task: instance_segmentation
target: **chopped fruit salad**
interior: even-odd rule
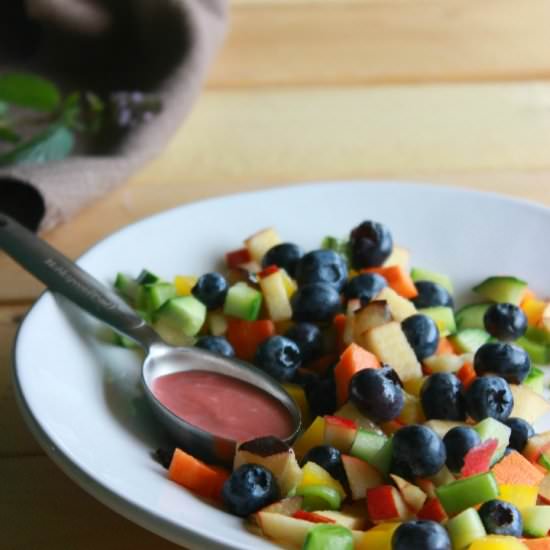
[[[411,267],[410,251],[395,245],[387,226],[367,220],[351,230],[348,239],[325,237],[318,250],[306,251],[294,243],[284,242],[274,229],[264,229],[244,241],[244,247],[226,253],[224,273],[180,274],[171,283],[146,270],[136,278],[119,273],[114,286],[166,341],[178,345],[195,345],[216,353],[248,360],[280,382],[301,408],[304,429],[291,447],[271,434],[239,443],[231,469],[204,463],[188,449],[159,449],[155,457],[168,468],[168,478],[244,519],[244,526],[284,547],[311,550],[494,550],[517,549],[550,550],[550,432],[535,434],[532,423],[550,410],[545,398],[543,365],[550,364],[550,304],[514,275],[488,277],[474,288],[479,301],[456,309],[450,277],[430,270],[435,266]],[[117,335],[119,345],[133,345]]]

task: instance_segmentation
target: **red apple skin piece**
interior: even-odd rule
[[[373,467],[365,461],[353,456],[342,454],[341,458],[352,495],[352,500],[359,500],[365,498],[366,489],[378,487],[384,483],[382,475]]]
[[[357,430],[357,424],[352,420],[335,416],[325,416],[325,428],[324,437],[325,443],[335,447],[344,453],[348,453],[354,441]]]
[[[388,485],[384,485],[367,490],[367,509],[370,520],[375,523],[392,520],[405,520],[409,514],[407,507],[400,494],[395,487]]]
[[[428,498],[425,503],[423,507],[417,514],[418,519],[435,521],[439,523],[446,520],[448,517],[440,502],[437,498]]]
[[[547,474],[544,478],[539,486],[539,491],[538,495],[541,500],[546,504],[550,504],[550,474]]]
[[[461,477],[467,477],[484,473],[489,471],[491,463],[491,459],[498,446],[498,440],[493,438],[492,438],[469,450],[464,457],[464,464],[461,470]]]
[[[413,512],[417,512],[421,510],[427,498],[426,494],[422,489],[415,485],[396,475],[392,474],[390,476],[396,485],[405,502]]]
[[[294,518],[312,522],[313,523],[325,523],[336,524],[335,520],[326,517],[320,514],[314,512],[310,512],[302,510],[298,510],[291,516]]]
[[[425,478],[416,478],[415,483],[423,492],[427,494],[428,498],[436,498],[435,485],[432,480]]]

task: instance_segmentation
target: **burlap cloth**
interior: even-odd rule
[[[34,70],[61,83],[65,90],[88,89],[101,91],[136,90],[158,93],[163,100],[162,112],[149,122],[131,131],[120,141],[104,152],[74,156],[60,162],[0,169],[0,209],[12,214],[33,229],[46,230],[68,219],[80,209],[124,182],[130,174],[158,153],[185,118],[199,92],[209,65],[224,34],[227,16],[227,0],[8,0],[0,16],[0,72],[11,70]]]

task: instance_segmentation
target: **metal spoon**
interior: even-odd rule
[[[290,445],[300,431],[301,421],[300,412],[295,402],[278,382],[260,370],[240,360],[223,357],[198,348],[170,346],[148,325],[116,294],[48,244],[8,216],[0,213],[0,247],[24,268],[41,281],[52,291],[59,293],[84,310],[136,342],[144,348],[145,356],[142,364],[141,381],[146,397],[156,416],[173,438],[175,443],[206,460],[228,464],[232,462],[237,442],[221,437],[198,428],[176,416],[155,397],[152,390],[152,382],[160,376],[188,370],[212,371],[245,381],[263,390],[277,399],[288,410],[293,426],[292,433],[284,440]]]

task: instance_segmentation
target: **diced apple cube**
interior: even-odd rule
[[[345,453],[349,452],[354,441],[357,430],[357,426],[354,421],[334,416],[325,416],[325,432],[324,436],[325,444],[330,445]]]
[[[396,321],[401,321],[414,314],[417,313],[415,305],[409,300],[401,296],[389,287],[385,287],[374,299],[376,301],[386,301],[389,305],[390,310],[393,317]]]
[[[267,228],[256,233],[247,239],[245,241],[245,245],[249,252],[253,260],[260,264],[265,253],[274,246],[282,242],[281,238],[273,228]]]
[[[524,385],[509,384],[514,400],[514,406],[510,417],[518,417],[523,419],[532,425],[540,417],[550,411],[550,403],[541,395]]]
[[[288,320],[292,318],[292,310],[289,298],[286,289],[281,269],[268,275],[260,278],[259,282],[264,298],[270,318],[275,322],[284,321]]]
[[[295,548],[301,548],[303,545],[308,532],[311,528],[315,526],[315,523],[299,519],[276,513],[259,511],[256,515],[257,521],[264,535],[276,542],[285,545],[289,545]]]
[[[383,265],[383,267],[387,267],[396,265],[401,266],[404,270],[409,271],[410,256],[410,252],[408,249],[395,245],[394,246],[392,252],[386,260]]]
[[[367,489],[376,487],[383,484],[383,477],[374,467],[359,458],[343,454],[341,458],[351,491],[353,500],[357,500],[365,498]]]
[[[383,485],[378,487],[367,490],[367,506],[369,518],[373,523],[377,523],[391,521],[405,521],[410,515],[409,511],[400,493],[395,487],[388,485]]]
[[[385,324],[393,320],[393,318],[387,301],[383,300],[376,300],[355,311],[353,319],[353,340],[361,345],[362,336],[366,331],[377,326]]]
[[[417,486],[398,476],[393,474],[390,476],[396,485],[404,500],[416,513],[421,510],[427,498],[427,494]]]
[[[368,330],[364,336],[364,344],[366,348],[377,356],[382,363],[386,363],[396,371],[402,381],[404,382],[410,379],[418,378],[422,376],[422,371],[421,366],[401,327],[400,323],[396,322],[391,322]]]

